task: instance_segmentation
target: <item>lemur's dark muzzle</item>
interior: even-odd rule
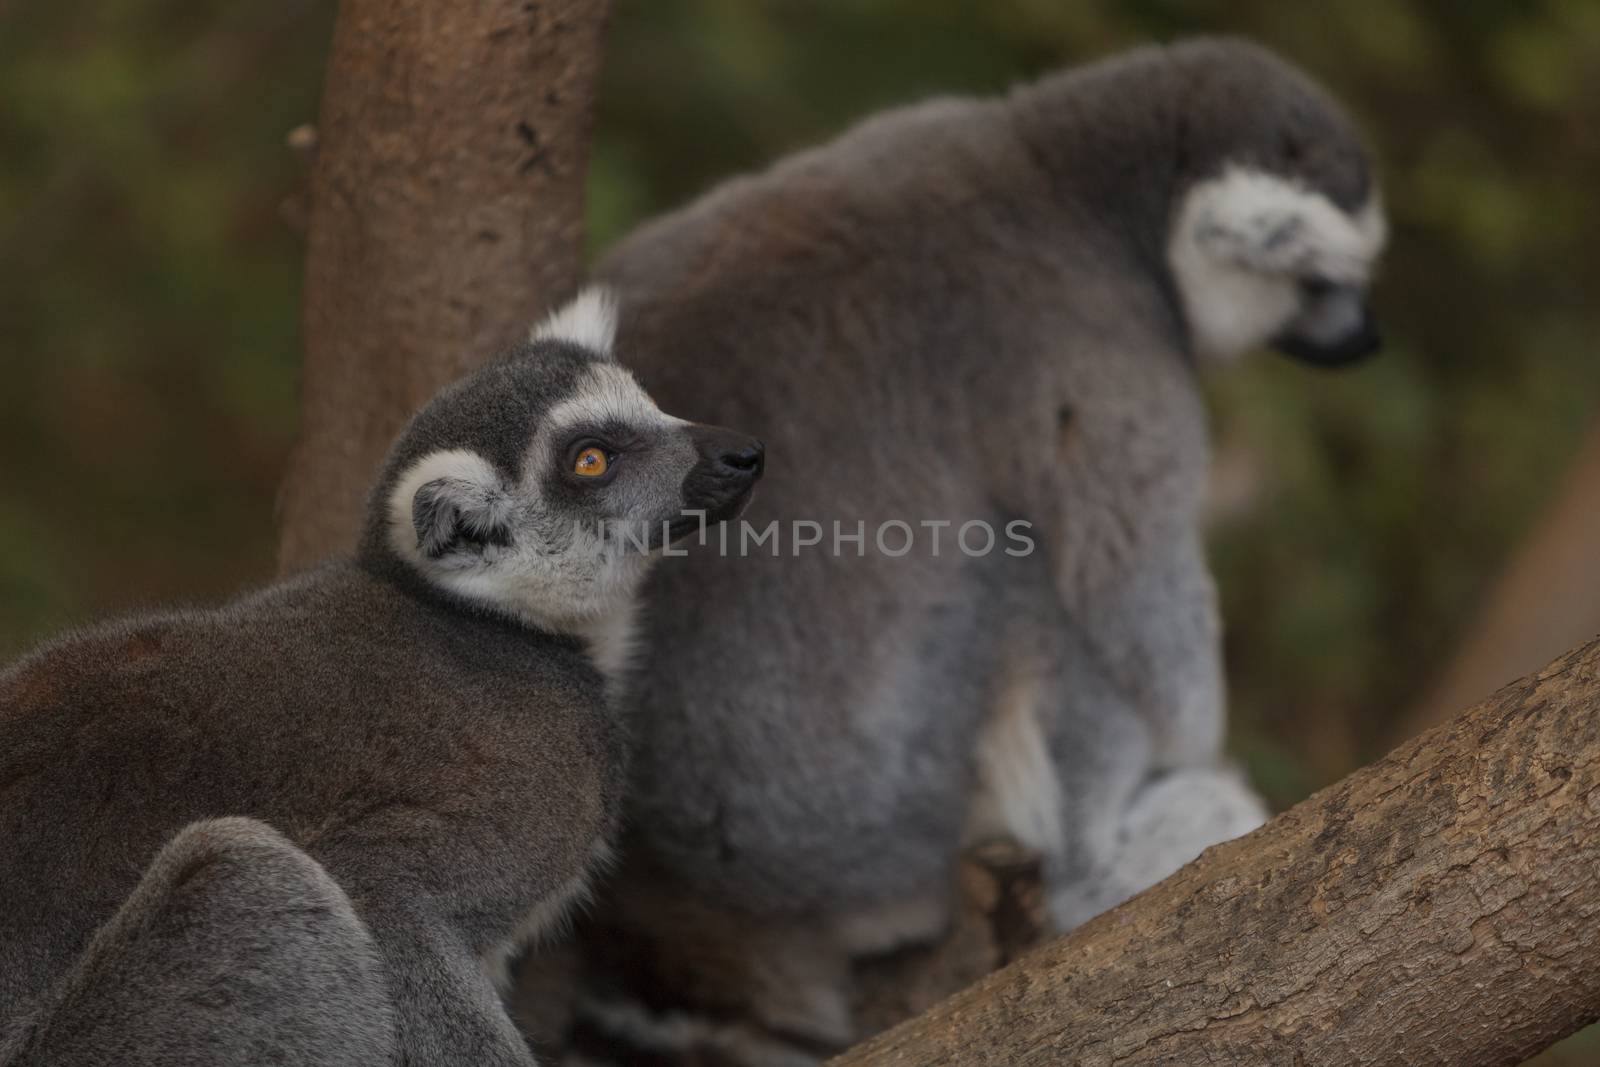
[[[745,505],[756,482],[764,472],[764,444],[757,439],[722,427],[696,424],[689,433],[700,458],[683,481],[683,496],[686,510],[704,511],[706,521],[713,523],[736,517]]]
[[[702,461],[696,466],[706,468],[705,473],[711,477],[752,483],[760,477],[764,468],[764,444],[757,439],[721,427],[709,426],[698,426],[690,433]]]
[[[1272,341],[1273,348],[1295,359],[1315,366],[1332,367],[1358,362],[1377,352],[1382,344],[1381,332],[1365,294],[1356,288],[1334,287],[1315,299],[1286,331]]]

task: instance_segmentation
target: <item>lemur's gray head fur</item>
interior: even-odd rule
[[[361,555],[371,563],[400,567],[446,593],[544,629],[591,636],[613,616],[630,612],[634,595],[658,549],[688,533],[739,513],[763,469],[763,445],[751,437],[665,415],[613,356],[614,305],[601,290],[589,290],[534,329],[529,340],[443,391],[417,414],[396,442],[370,499]]]
[[[1361,358],[1378,348],[1378,337],[1365,294],[1387,234],[1381,199],[1362,140],[1339,106],[1301,72],[1260,47],[1234,39],[1203,39],[1143,50],[1048,79],[1022,94],[1022,109],[1036,114],[1029,138],[1039,144],[1038,128],[1091,115],[1105,126],[1100,135],[1108,162],[1098,166],[1079,159],[1069,173],[1086,177],[1089,202],[1105,204],[1132,229],[1147,228],[1153,254],[1164,254],[1196,355],[1222,361],[1267,343],[1308,362],[1330,365]],[[1114,162],[1141,159],[1137,173]]]
[[[1336,365],[1366,356],[1378,348],[1378,335],[1366,301],[1366,289],[1387,234],[1380,196],[1361,139],[1340,108],[1303,74],[1263,49],[1237,41],[1199,41],[1174,49],[1174,60],[1191,78],[1185,129],[1191,149],[1186,191],[1175,207],[1167,254],[1182,297],[1196,352],[1205,357],[1227,358],[1265,342],[1307,362]]]

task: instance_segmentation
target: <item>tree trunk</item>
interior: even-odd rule
[[[1026,1064],[1457,1065],[1513,1064],[1600,1016],[1600,643],[1595,641],[1305,801],[1249,836],[1214,848],[1149,891],[832,1062],[838,1065]]]
[[[1600,425],[1596,423],[1558,493],[1514,555],[1455,656],[1425,698],[1401,722],[1396,742],[1439,723],[1511,680],[1533,670],[1561,651],[1600,633],[1600,473]]]
[[[342,0],[334,34],[310,186],[303,324],[305,351],[300,397],[301,427],[280,497],[280,568],[293,570],[353,545],[367,489],[387,448],[409,415],[434,392],[519,336],[544,309],[573,293],[581,272],[583,180],[607,0]]]

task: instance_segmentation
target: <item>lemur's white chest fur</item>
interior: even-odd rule
[[[638,628],[640,600],[633,596],[609,612],[579,625],[578,632],[585,644],[590,658],[605,680],[607,698],[613,704],[622,697],[628,672],[639,649]]]

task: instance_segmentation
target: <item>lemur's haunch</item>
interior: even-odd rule
[[[414,418],[396,444],[374,490],[359,551],[215,609],[147,615],[79,632],[43,647],[0,675],[0,1065],[416,1064],[527,1065],[533,1061],[496,992],[510,954],[559,920],[607,854],[623,787],[622,733],[607,710],[606,681],[625,659],[637,589],[658,546],[686,531],[685,508],[719,521],[742,507],[763,467],[757,440],[666,416],[610,356],[612,318],[605,300],[590,293],[548,321],[530,341],[442,393]]]
[[[653,584],[644,656],[627,702],[639,746],[628,793],[628,831],[615,899],[599,911],[609,945],[634,938],[635,949],[585,1010],[586,1023],[639,1050],[777,1063],[804,1062],[850,1041],[850,958],[935,935],[949,916],[953,864],[963,841],[1004,832],[1042,852],[1056,921],[1069,927],[1154,882],[1213,842],[1254,826],[1263,808],[1220,757],[1225,718],[1218,618],[1199,527],[1209,447],[1199,369],[1268,342],[1317,364],[1355,360],[1377,344],[1364,293],[1385,236],[1377,185],[1358,135],[1337,106],[1295,68],[1241,41],[1197,41],[1138,51],[1047,77],[996,99],[943,99],[873,117],[832,142],[726,184],[627,238],[597,272],[620,295],[629,360],[672,409],[760,432],[785,458],[747,521],[811,519],[866,538],[839,551],[698,553]],[[955,542],[960,525],[1032,523],[1033,555],[967,555]],[[911,524],[917,549],[897,556],[872,535],[893,521]]]

